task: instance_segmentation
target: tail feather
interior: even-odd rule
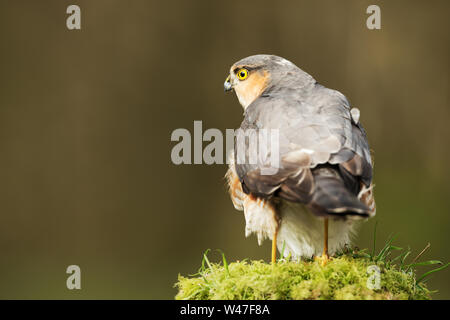
[[[371,209],[365,204],[358,199],[358,195],[353,193],[346,185],[345,181],[336,169],[332,167],[324,167],[313,170],[314,182],[314,190],[311,201],[309,202],[308,206],[315,214],[324,216],[329,215],[346,217],[344,216],[351,216],[355,217],[366,218],[371,215]]]

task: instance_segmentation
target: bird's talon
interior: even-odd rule
[[[321,256],[317,256],[313,259],[316,259],[314,260],[320,263],[322,267],[326,265],[331,259],[331,257],[327,254],[322,254]]]

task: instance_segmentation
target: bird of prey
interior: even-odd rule
[[[246,222],[245,235],[256,233],[259,245],[266,237],[272,240],[272,264],[276,259],[276,248],[295,259],[315,257],[325,264],[331,255],[348,244],[353,233],[355,221],[376,215],[372,179],[372,160],[365,130],[359,120],[359,110],[351,107],[345,96],[339,92],[322,86],[311,76],[286,59],[272,55],[253,55],[234,63],[224,84],[224,91],[234,91],[244,110],[244,118],[239,129],[250,130],[274,129],[278,131],[279,145],[279,167],[276,173],[269,175],[261,174],[266,165],[264,154],[254,163],[238,163],[236,143],[229,160],[229,169],[226,176],[232,201],[236,209],[243,210]],[[246,146],[251,143],[246,139]]]

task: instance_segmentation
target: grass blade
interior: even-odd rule
[[[224,267],[226,271],[226,274],[229,276],[230,275],[228,265],[228,263],[225,256],[224,252],[222,250],[218,249],[217,251],[221,253]]]
[[[403,268],[404,264],[404,263],[406,259],[411,253],[411,250],[408,246],[408,249],[404,255],[401,259],[401,268]]]
[[[211,271],[212,272],[213,272],[213,268],[208,258],[207,257],[207,252],[210,250],[208,249],[206,253],[204,255],[204,259],[206,262],[206,263]]]
[[[403,262],[403,258],[409,254],[410,248],[408,247],[405,251],[397,256],[391,260],[391,263],[393,263],[398,260],[400,260],[401,264],[400,262],[400,268],[403,265],[402,260]]]
[[[437,260],[428,260],[430,261],[419,262],[408,265],[409,268],[412,268],[418,266],[424,266],[428,265],[443,264],[441,261]]]
[[[412,262],[414,263],[414,262],[418,260],[419,257],[423,255],[426,250],[430,248],[431,244],[429,242],[424,249],[414,258]]]
[[[207,255],[210,251],[210,249],[207,249],[203,254],[202,262],[201,267],[201,271],[204,272],[205,272],[206,268],[205,267],[205,263],[207,259],[206,255],[207,257]]]
[[[385,245],[376,258],[375,261],[384,261],[385,258],[387,253],[388,253],[391,247],[391,244],[395,238],[395,235],[393,235],[389,237]]]
[[[425,273],[420,277],[416,280],[417,283],[424,282],[431,274],[435,272],[440,271],[446,268],[450,265],[450,263],[448,263],[440,267],[429,271]]]

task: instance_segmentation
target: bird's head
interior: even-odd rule
[[[279,88],[298,81],[302,77],[308,77],[312,78],[301,70],[291,62],[281,57],[273,55],[266,55],[261,54],[247,57],[233,64],[230,70],[229,76],[225,79],[224,88],[225,91],[235,91],[241,105],[245,109],[265,91],[275,86]]]

